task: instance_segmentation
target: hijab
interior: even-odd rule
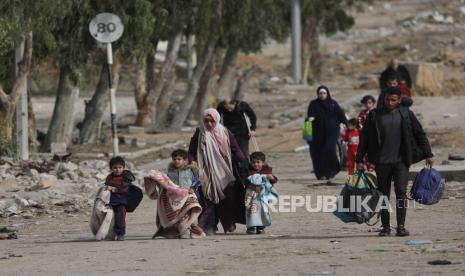
[[[316,90],[317,98],[318,103],[323,106],[326,110],[331,111],[334,109],[334,105],[333,101],[331,97],[329,88],[324,85],[320,85]],[[319,96],[318,93],[322,90],[323,90],[327,92],[327,97],[325,100],[321,100],[318,96]]]
[[[210,132],[214,139],[219,149],[221,154],[223,157],[227,156],[228,152],[229,137],[225,136],[227,132],[226,128],[220,123],[221,117],[217,110],[213,108],[208,108],[202,112],[202,117],[200,129],[201,134],[204,135],[208,132]],[[210,117],[216,122],[215,126],[212,130],[208,130],[205,125],[204,120],[206,117]]]
[[[199,166],[199,175],[202,185],[202,190],[206,198],[217,204],[225,197],[223,191],[229,184],[235,181],[235,178],[233,174],[229,136],[229,132],[220,122],[220,115],[216,109],[210,108],[202,112],[202,120],[200,128],[199,141],[197,153]],[[206,117],[211,117],[216,123],[215,127],[209,131],[206,127],[204,121]]]

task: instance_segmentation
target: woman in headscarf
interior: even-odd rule
[[[196,131],[191,139],[188,152],[189,161],[198,164],[203,197],[203,211],[199,219],[199,225],[204,229],[207,234],[214,234],[217,230],[218,219],[221,223],[225,233],[235,231],[235,223],[245,223],[244,188],[240,180],[237,165],[240,162],[244,162],[245,158],[232,133],[223,126],[220,122],[220,115],[216,109],[210,108],[205,110],[202,114],[201,126]]]
[[[323,85],[317,88],[317,99],[311,101],[308,108],[307,116],[312,122],[312,127],[313,131],[312,136],[312,141],[309,142],[311,159],[313,164],[314,172],[317,178],[321,180],[330,180],[340,171],[341,167],[336,151],[338,139],[340,135],[340,123],[347,124],[347,120],[343,111],[337,102],[331,98],[330,92],[327,87]]]

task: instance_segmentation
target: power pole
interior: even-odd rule
[[[20,93],[20,97],[18,105],[16,107],[16,130],[17,152],[17,157],[19,161],[29,161],[29,154],[28,131],[28,106],[27,89],[27,85]],[[17,77],[19,70],[18,65],[23,59],[24,55],[25,39],[23,38],[18,46],[15,51],[15,73]]]
[[[301,25],[301,15],[300,0],[292,0],[292,19],[291,17],[292,25],[292,72],[294,84],[301,84],[302,78],[301,67],[302,69],[301,60],[301,32],[302,34]]]

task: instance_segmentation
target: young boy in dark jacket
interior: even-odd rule
[[[248,169],[247,176],[250,176],[256,174],[266,175],[270,183],[273,185],[278,181],[277,177],[272,173],[272,167],[265,163],[267,158],[263,152],[253,152],[250,156],[250,165]],[[251,185],[250,183],[246,185],[246,201],[252,200],[254,196],[260,192],[260,186]],[[247,228],[247,234],[253,234],[255,233],[260,234],[264,233],[265,227],[260,226],[260,227]]]
[[[364,169],[364,163],[363,158],[366,154],[369,162],[375,164],[379,190],[389,198],[391,189],[391,181],[394,181],[396,200],[397,236],[408,236],[409,232],[405,228],[407,193],[407,189],[409,166],[424,159],[428,165],[433,163],[433,156],[429,142],[421,125],[415,115],[407,107],[401,106],[401,91],[395,87],[391,87],[386,89],[385,103],[382,109],[378,108],[369,113],[362,130],[361,137],[356,160],[358,164],[357,167],[360,171]],[[381,212],[382,229],[378,236],[386,236],[390,235],[390,218],[388,209],[383,209]]]
[[[123,241],[125,236],[126,228],[126,224],[125,220],[126,216],[126,209],[127,201],[126,194],[129,190],[129,186],[135,179],[134,175],[128,170],[125,170],[125,161],[122,157],[116,156],[111,159],[109,163],[112,172],[107,176],[105,183],[107,190],[111,191],[110,203],[114,211],[115,215],[115,232],[117,236],[117,241]]]

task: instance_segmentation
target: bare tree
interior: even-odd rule
[[[155,78],[154,72],[148,80],[148,90],[143,99],[141,103],[142,112],[138,112],[138,115],[135,122],[136,125],[143,125],[145,122],[149,114],[152,114],[152,122],[156,122],[156,108],[158,100],[163,91],[163,89],[166,84],[172,76],[170,75],[175,73],[173,69],[175,67],[178,54],[181,43],[182,32],[180,31],[175,35],[168,41],[168,45],[166,53],[165,60],[161,68],[157,78]],[[147,69],[152,72],[155,70],[154,63]],[[146,112],[147,109],[150,112]]]
[[[103,119],[104,114],[109,104],[108,87],[109,87],[107,71],[107,65],[103,65],[101,70],[100,77],[96,90],[90,102],[86,103],[84,120],[80,132],[80,143],[86,143],[95,142],[98,137]],[[116,50],[114,55],[113,72],[113,86],[116,91],[119,83],[121,67],[121,59],[119,50]]]
[[[27,82],[31,67],[33,43],[33,35],[31,31],[25,34],[25,45],[23,59],[18,65],[18,74],[15,79],[11,88],[9,91],[4,91],[3,87],[0,87],[0,141],[10,141],[12,138],[13,120],[16,106],[17,106],[21,92],[27,89]]]
[[[201,57],[201,59],[195,68],[191,80],[189,80],[186,93],[181,103],[180,104],[178,112],[175,115],[170,125],[171,128],[176,129],[181,128],[187,117],[194,101],[198,94],[199,88],[200,79],[212,57],[217,43],[215,39],[211,39],[207,44],[203,50]]]
[[[321,72],[321,55],[319,49],[319,36],[317,28],[318,23],[315,17],[308,16],[304,20],[302,31],[302,39],[301,43],[302,47],[302,63],[303,82],[306,84],[309,78],[315,80],[320,78]]]
[[[53,143],[60,142],[68,144],[71,140],[71,136],[74,125],[74,119],[73,115],[75,107],[75,104],[79,98],[79,89],[71,79],[71,69],[66,64],[60,68],[60,75],[53,113],[52,117],[45,140],[41,146],[44,151],[50,151],[51,145]]]

